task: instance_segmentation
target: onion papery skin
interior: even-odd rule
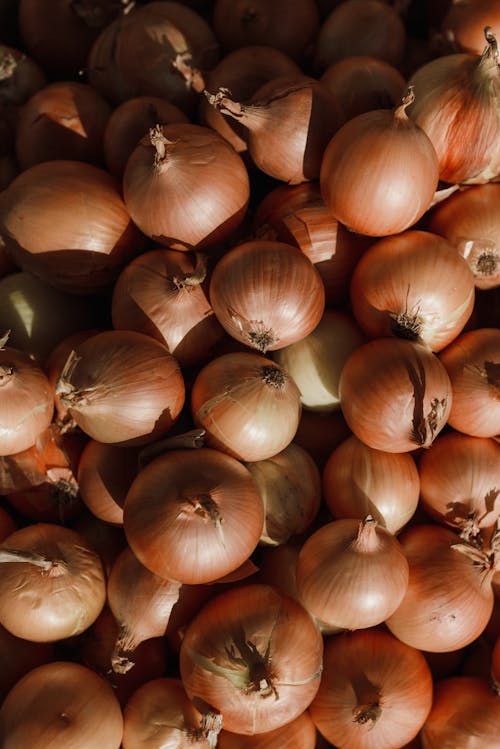
[[[3,348],[0,343],[0,456],[7,456],[21,452],[33,446],[38,438],[50,425],[54,409],[54,397],[48,379],[40,366],[29,358],[27,354],[10,347]]]
[[[268,459],[287,447],[292,441],[297,430],[301,412],[300,391],[291,377],[278,365],[271,360],[253,352],[234,352],[214,358],[199,371],[191,389],[191,412],[196,425],[205,430],[205,444],[223,451],[243,461],[255,461]]]
[[[189,123],[158,126],[155,136],[148,135],[138,144],[128,159],[123,176],[123,188],[125,203],[134,221],[143,233],[158,243],[177,250],[206,249],[227,239],[239,226],[245,215],[250,195],[249,178],[245,164],[229,143],[210,128]],[[151,137],[158,137],[160,151],[152,144]]]
[[[217,745],[218,749],[280,749],[285,746],[289,749],[313,749],[317,746],[316,741],[317,736],[315,726],[307,710],[286,725],[268,732],[247,736],[222,730],[219,735]]]
[[[475,299],[475,288],[473,276],[466,262],[446,239],[426,231],[408,230],[399,234],[380,239],[367,249],[355,267],[350,288],[351,304],[354,316],[364,333],[370,338],[394,335],[425,344],[433,351],[440,351],[461,332],[472,313]],[[446,283],[440,284],[440,279],[446,279]]]
[[[177,420],[185,401],[185,385],[178,361],[170,354],[165,346],[149,336],[133,331],[108,330],[90,337],[76,347],[58,381],[56,392],[80,428],[90,437],[100,442],[129,447],[148,443],[165,434]]]
[[[350,518],[331,521],[309,535],[302,547],[297,562],[297,587],[301,602],[306,608],[321,624],[334,629],[359,629],[371,627],[381,623],[399,606],[406,592],[408,584],[408,564],[396,538],[374,520],[370,515],[362,521]]]
[[[437,521],[459,530],[463,534],[475,534],[486,529],[493,530],[500,513],[500,446],[493,439],[474,437],[451,430],[440,435],[430,448],[421,454],[418,467],[421,493],[420,498],[422,508]]]
[[[319,15],[316,3],[309,0],[298,0],[292,7],[284,0],[276,0],[271,4],[263,0],[216,0],[213,12],[213,28],[224,49],[235,50],[248,45],[265,45],[283,52],[299,63],[303,62],[308,55],[319,29]]]
[[[137,5],[129,13],[116,19],[105,27],[92,46],[87,61],[88,79],[91,84],[115,105],[134,97],[145,95],[156,96],[166,99],[190,116],[196,105],[196,94],[190,89],[172,65],[177,55],[187,55],[193,67],[203,70],[209,70],[218,62],[220,54],[219,46],[209,23],[196,11],[178,2],[161,0],[145,5]]]
[[[442,680],[436,685],[432,709],[421,731],[422,749],[454,749],[459,746],[465,746],[469,749],[495,749],[500,728],[500,707],[498,695],[493,691],[485,678],[458,676]]]
[[[438,161],[434,147],[425,132],[408,118],[403,105],[394,110],[381,109],[363,113],[346,122],[333,136],[324,152],[319,178],[321,191],[325,203],[336,219],[352,230],[361,234],[375,237],[396,234],[409,228],[417,222],[430,207],[438,184]]]
[[[441,22],[440,31],[459,51],[479,55],[484,51],[484,26],[490,26],[497,37],[500,35],[500,14],[498,6],[494,0],[454,0],[448,6],[447,10]]]
[[[111,303],[111,315],[114,328],[133,330],[149,335],[163,343],[179,362],[183,368],[204,362],[214,345],[224,337],[224,331],[210,304],[204,283],[206,270],[199,268],[205,264],[198,257],[191,257],[189,253],[159,248],[144,253],[133,260],[123,269],[114,285]]]
[[[188,698],[179,678],[165,677],[151,680],[139,687],[131,696],[124,709],[123,749],[160,749],[160,747],[176,749],[188,749],[193,748],[208,749],[212,745],[202,736],[202,715]]]
[[[264,353],[281,348],[300,340],[313,331],[323,315],[325,304],[325,290],[319,273],[309,259],[296,246],[265,240],[252,240],[235,246],[219,259],[211,275],[209,296],[212,307],[220,323],[233,338]]]
[[[263,499],[265,514],[265,520],[260,542],[271,545],[279,545],[287,542],[290,538],[306,531],[314,520],[320,509],[321,495],[321,480],[319,471],[313,459],[306,450],[292,442],[281,452],[266,460],[246,463],[248,469],[256,481]]]
[[[293,379],[301,391],[301,402],[304,409],[323,411],[332,411],[340,408],[339,385],[340,374],[343,366],[354,350],[367,341],[352,316],[341,310],[327,310],[314,330],[300,340],[273,352],[272,357]]]
[[[82,665],[67,661],[55,661],[35,668],[19,680],[6,697],[0,709],[0,741],[5,749],[24,746],[36,749],[89,749],[96,746],[106,749],[119,749],[123,731],[123,719],[119,703],[110,685],[96,673]]]
[[[39,523],[26,526],[16,531],[4,540],[0,548],[0,555],[8,549],[41,555],[51,563],[47,570],[29,562],[21,561],[3,562],[0,590],[0,623],[15,636],[36,642],[53,642],[79,634],[93,623],[103,608],[106,595],[104,573],[100,557],[79,533],[56,524]],[[18,595],[21,588],[24,595]]]
[[[231,96],[240,101],[245,101],[251,98],[262,85],[275,77],[287,75],[300,75],[301,69],[287,54],[272,46],[258,45],[251,44],[240,47],[225,55],[213,69],[206,75],[206,88],[211,92],[223,87],[231,92]],[[247,151],[247,134],[245,128],[234,119],[223,115],[210,104],[207,98],[203,97],[200,101],[198,110],[201,124],[211,127],[223,137],[242,155]]]
[[[481,55],[462,53],[441,56],[424,64],[410,77],[409,84],[415,89],[415,100],[408,110],[409,116],[426,132],[436,151],[439,165],[438,169],[440,181],[451,184],[462,183],[483,183],[497,176],[500,168],[500,156],[498,146],[500,126],[496,103],[500,84],[500,72],[494,52]]]
[[[124,508],[124,529],[129,544],[136,557],[147,568],[161,577],[189,584],[199,584],[213,581],[235,570],[248,559],[256,547],[263,528],[264,512],[262,499],[254,479],[246,467],[234,458],[217,450],[203,447],[196,450],[174,450],[157,457],[141,470],[128,491]]]
[[[143,237],[133,223],[123,200],[118,181],[99,167],[77,161],[55,160],[36,165],[20,173],[3,193],[0,208],[0,228],[7,250],[21,270],[29,271],[55,287],[71,293],[94,293],[107,287],[116,277],[119,271],[143,246]]]
[[[480,328],[462,333],[439,354],[440,359],[447,371],[450,378],[453,396],[452,406],[448,421],[450,426],[457,430],[476,437],[497,437],[500,433],[500,330],[496,328]]]
[[[102,142],[106,124],[111,113],[111,107],[103,97],[88,84],[72,81],[57,81],[49,84],[35,93],[23,106],[19,113],[16,131],[16,155],[18,164],[22,170],[41,162],[59,159],[82,161],[103,166],[103,149]]]
[[[302,605],[272,586],[256,584],[244,585],[240,585],[213,598],[204,606],[188,627],[180,649],[180,675],[188,696],[196,703],[200,700],[222,714],[224,730],[246,735],[265,733],[290,723],[308,707],[318,690],[322,666],[323,642],[319,629]]]
[[[481,289],[495,288],[500,286],[500,223],[497,213],[497,208],[500,197],[500,185],[496,183],[488,183],[480,185],[474,185],[453,194],[449,198],[435,206],[430,214],[427,226],[428,231],[442,236],[452,243],[468,264],[473,274],[476,288]]]
[[[341,407],[346,422],[357,437],[370,447],[388,452],[408,452],[420,447],[428,447],[447,423],[452,403],[452,390],[449,376],[437,356],[421,344],[394,338],[379,338],[362,345],[353,352],[345,364],[340,375],[339,388]]]
[[[416,736],[428,715],[432,705],[433,685],[431,673],[423,654],[417,650],[401,642],[384,630],[372,628],[328,637],[325,642],[324,669],[319,690],[310,707],[310,714],[317,728],[326,739],[340,749],[399,749]]]
[[[455,532],[437,525],[421,524],[407,529],[398,537],[409,564],[410,572],[408,589],[401,604],[386,621],[388,628],[397,638],[413,647],[430,652],[450,652],[466,646],[471,643],[484,631],[493,610],[494,596],[491,583],[494,569],[484,569],[464,553],[452,547],[460,543],[460,539]]]
[[[127,100],[114,108],[106,124],[103,136],[103,146],[104,159],[108,170],[118,178],[122,178],[128,158],[141,139],[158,123],[164,124],[183,123],[189,122],[187,115],[179,108],[164,98],[152,96],[138,96]]]
[[[330,453],[322,472],[323,497],[334,519],[347,518],[356,518],[360,521],[369,514],[391,533],[398,533],[414,515],[419,501],[420,483],[419,474],[413,458],[407,453],[389,453],[369,447],[352,434]]]

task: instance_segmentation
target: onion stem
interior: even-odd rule
[[[39,567],[43,570],[49,572],[58,568],[59,568],[60,573],[68,568],[66,564],[63,560],[51,560],[39,554],[25,550],[19,550],[7,548],[0,549],[0,563],[8,562],[23,563],[28,563]]]

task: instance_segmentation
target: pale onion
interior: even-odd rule
[[[132,218],[141,231],[156,242],[172,249],[184,250],[213,247],[229,237],[241,223],[246,212],[250,194],[248,173],[245,164],[229,143],[211,128],[190,123],[156,124],[134,149],[127,162],[123,176],[123,192],[126,206]]]
[[[367,249],[355,267],[351,282],[350,293],[353,314],[364,333],[371,338],[393,335],[423,343],[435,352],[441,350],[461,332],[472,313],[475,299],[474,278],[466,262],[446,239],[426,231],[408,230],[399,234],[380,239]]]
[[[323,642],[319,629],[303,606],[277,589],[267,585],[256,584],[240,585],[214,597],[204,606],[188,627],[180,648],[180,675],[188,696],[194,701],[208,704],[222,715],[222,724],[226,730],[240,734],[255,734],[270,731],[291,722],[307,708],[318,690],[322,666]]]
[[[324,669],[319,690],[310,707],[310,714],[317,728],[326,739],[340,749],[399,749],[416,736],[427,718],[432,705],[433,687],[432,675],[423,654],[417,650],[399,641],[385,630],[373,629],[340,634],[327,639],[325,645]]]
[[[308,611],[323,625],[333,629],[359,629],[371,627],[381,623],[396,610],[405,595],[408,585],[408,563],[396,538],[369,515],[362,521],[352,518],[335,520],[327,523],[310,535],[302,546],[297,563],[297,587],[301,601]]]
[[[113,176],[96,166],[76,161],[56,160],[38,164],[21,172],[1,195],[0,216],[0,233],[3,237],[7,250],[21,270],[28,270],[57,288],[74,293],[94,293],[108,286],[117,276],[120,268],[142,249],[143,238],[133,223],[123,200],[119,183]]]
[[[307,710],[286,725],[268,732],[247,736],[222,730],[218,737],[217,749],[282,749],[285,745],[287,749],[315,749],[317,736],[315,726]]]
[[[480,437],[499,437],[500,430],[500,329],[492,327],[475,329],[461,334],[440,353],[439,357],[450,378],[453,396],[448,422],[455,429],[470,435]]]
[[[472,540],[478,535],[494,528],[500,515],[500,445],[491,439],[470,436],[451,430],[440,435],[430,448],[422,453],[419,460],[418,469],[420,478],[421,506],[431,517],[459,531],[462,538]]]
[[[16,636],[37,642],[51,642],[71,637],[82,632],[95,621],[104,605],[106,595],[104,573],[100,557],[79,533],[59,525],[43,523],[24,526],[6,538],[0,546],[0,560],[3,564],[0,582],[0,623],[10,632]],[[23,595],[18,594],[22,588]]]
[[[292,442],[284,450],[265,460],[245,463],[255,480],[263,500],[265,516],[263,529],[261,534],[260,543],[278,545],[287,542],[291,537],[307,531],[314,520],[320,508],[321,494],[321,482],[319,470],[308,452]]]
[[[0,709],[0,742],[3,747],[29,747],[36,749],[85,749],[98,746],[104,749],[119,749],[123,731],[123,718],[119,703],[110,685],[98,674],[84,666],[73,662],[57,660],[34,668],[18,681],[6,697]]]
[[[236,459],[220,451],[202,447],[196,450],[188,449],[172,450],[154,459],[139,472],[127,493],[124,509],[124,529],[129,545],[137,558],[147,569],[164,578],[190,584],[211,582],[237,569],[252,553],[257,545],[262,531],[264,516],[263,502],[255,481],[249,470]]]
[[[353,434],[332,451],[323,469],[322,477],[323,497],[334,518],[356,518],[361,520],[370,513],[381,525],[394,534],[400,531],[412,517],[417,509],[420,485],[419,474],[413,458],[407,453],[390,453],[374,449],[366,445]]]
[[[148,639],[164,635],[172,609],[178,599],[181,583],[158,576],[142,565],[130,549],[126,547],[115,561],[108,578],[107,587],[107,598],[109,607],[119,627],[111,659],[112,670],[118,673],[127,673],[134,665],[134,652],[140,643]]]
[[[114,285],[111,303],[111,315],[114,329],[134,330],[149,335],[163,343],[176,358],[182,366],[191,366],[204,360],[218,341],[222,339],[224,331],[210,305],[204,282],[207,274],[206,259],[198,252],[193,258],[189,253],[161,248],[146,252],[135,258],[123,269]]]
[[[211,275],[209,294],[212,307],[219,321],[228,333],[237,340],[264,353],[283,347],[302,339],[316,327],[323,315],[325,304],[325,289],[318,271],[309,259],[295,246],[280,242],[264,240],[250,240],[232,248],[219,259]]]
[[[273,352],[272,357],[292,378],[300,389],[302,408],[319,411],[332,411],[340,408],[339,384],[340,374],[345,363],[354,350],[365,343],[366,339],[352,316],[342,310],[326,310],[317,326],[307,335],[299,340]]]
[[[7,631],[4,627],[0,626],[0,699],[2,703],[11,688],[30,670],[40,665],[56,660],[56,646],[52,643],[37,643],[16,637]]]
[[[466,646],[472,642],[484,631],[493,610],[494,597],[491,582],[494,570],[494,561],[489,552],[460,541],[456,533],[445,527],[427,524],[418,524],[405,530],[398,538],[409,564],[410,574],[408,589],[400,605],[385,622],[391,632],[400,640],[416,648],[431,652],[449,652]]]
[[[407,116],[406,109],[418,94],[411,87],[399,106],[392,110],[379,109],[363,113],[346,122],[334,135],[325,150],[319,178],[323,199],[335,218],[355,232],[371,236],[395,234],[409,228],[417,222],[430,207],[438,186],[438,161],[434,147],[424,131]]]
[[[205,430],[205,440],[207,445],[221,450],[241,460],[254,461],[266,459],[286,448],[293,439],[297,429],[301,413],[300,392],[292,378],[277,364],[262,355],[251,352],[235,352],[222,355],[211,360],[198,372],[191,390],[191,410],[195,424]]]
[[[500,729],[500,698],[488,683],[487,679],[479,677],[456,676],[443,680],[436,684],[432,708],[421,731],[421,741],[422,749],[456,749],[461,746],[470,749],[493,749],[497,746]]]
[[[37,439],[51,424],[54,408],[54,396],[48,380],[42,368],[23,352],[5,345],[8,336],[4,336],[0,341],[0,456],[6,456],[21,452],[33,446]]]
[[[449,376],[443,364],[426,346],[406,340],[393,338],[377,338],[356,349],[348,359],[341,373],[339,384],[341,407],[346,421],[356,436],[370,447],[388,452],[408,452],[419,447],[428,447],[446,424],[452,404],[452,390]]]
[[[415,89],[415,100],[408,112],[412,120],[425,131],[436,151],[439,165],[438,169],[440,181],[448,183],[482,183],[496,177],[500,170],[500,152],[499,145],[500,121],[497,109],[497,103],[500,87],[500,61],[496,40],[490,28],[485,27],[486,46],[482,54],[460,53],[441,55],[418,68],[411,77],[409,83]]]
[[[500,185],[496,183],[485,184],[472,186],[454,194],[434,207],[430,215],[427,227],[429,231],[447,238],[465,259],[473,274],[476,287],[481,290],[500,286],[500,222],[497,209],[500,198]]]
[[[79,427],[90,437],[101,442],[130,446],[148,443],[165,434],[177,419],[184,404],[185,396],[185,384],[178,362],[160,342],[142,333],[110,330],[92,336],[77,346],[69,357],[56,385],[56,393]]]

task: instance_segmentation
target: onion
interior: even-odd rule
[[[431,652],[448,652],[464,647],[474,641],[484,630],[492,613],[494,597],[491,582],[494,564],[488,551],[460,541],[456,534],[449,529],[435,525],[421,524],[407,529],[398,537],[410,568],[410,575],[408,589],[400,605],[386,621],[391,632],[402,641],[414,647]]]
[[[18,453],[31,447],[37,439],[50,425],[54,409],[54,398],[49,382],[41,367],[30,359],[27,354],[10,347],[4,347],[8,337],[4,336],[0,341],[0,456],[6,456]]]
[[[300,340],[273,352],[272,357],[293,379],[301,391],[301,402],[304,409],[324,411],[340,409],[339,384],[340,374],[344,364],[353,351],[363,344],[366,340],[351,315],[339,310],[325,310],[323,316],[314,330]]]
[[[396,235],[383,238],[376,242],[363,254],[354,271],[350,288],[353,313],[362,330],[371,338],[394,335],[423,343],[434,351],[440,351],[460,333],[472,312],[475,298],[473,277],[465,261],[446,239],[425,231],[409,230]],[[446,279],[446,283],[439,287],[439,279]]]
[[[386,631],[371,629],[329,637],[325,644],[324,670],[318,692],[310,707],[311,717],[322,735],[339,749],[399,749],[416,736],[428,715],[432,704],[433,684],[430,670],[422,653],[398,640]]]
[[[441,21],[440,32],[456,47],[458,51],[480,55],[484,48],[484,28],[489,25],[497,36],[500,31],[500,15],[497,3],[493,0],[452,0],[448,5],[447,11]]]
[[[56,386],[56,392],[80,428],[90,437],[100,442],[131,446],[148,443],[165,434],[176,420],[184,404],[185,394],[184,380],[177,361],[168,351],[164,345],[150,337],[134,331],[112,331],[99,333],[83,341],[70,355]]]
[[[500,401],[499,397],[500,379],[500,331],[496,328],[481,328],[463,333],[451,342],[440,354],[440,358],[450,378],[453,396],[452,405],[448,421],[450,426],[469,435],[480,437],[497,437],[500,432]]]
[[[262,240],[252,240],[238,245],[227,252],[217,263],[212,274],[210,284],[210,301],[217,318],[228,333],[238,340],[264,353],[286,346],[302,339],[316,327],[322,316],[325,304],[325,291],[320,275],[308,258],[296,247],[285,243]]]
[[[297,562],[297,587],[301,602],[318,621],[330,628],[341,629],[360,629],[374,626],[381,623],[396,610],[405,595],[408,584],[408,564],[396,538],[378,523],[372,516],[368,515],[364,520],[348,519],[335,520],[324,525],[309,536],[302,547]]]
[[[466,540],[472,540],[485,531],[492,531],[500,514],[500,446],[492,439],[469,436],[458,432],[450,431],[439,436],[432,446],[420,455],[419,468],[422,507],[432,517],[438,521],[460,531],[460,535]]]
[[[36,165],[21,172],[1,195],[0,218],[0,230],[8,250],[21,270],[30,271],[57,288],[74,293],[93,293],[104,288],[114,280],[119,270],[142,246],[143,239],[132,222],[121,195],[120,187],[116,179],[96,166],[76,161],[55,160]]]
[[[334,134],[325,151],[320,170],[320,187],[325,203],[337,220],[356,232],[371,236],[380,236],[398,233],[414,225],[430,207],[438,184],[438,164],[435,150],[427,134],[407,116],[406,110],[415,97],[411,87],[396,110],[377,109],[358,115],[347,122]]]
[[[307,710],[286,725],[268,732],[246,736],[222,730],[219,736],[217,745],[218,749],[280,749],[285,746],[289,749],[313,749],[317,747],[315,726]]]
[[[189,747],[199,747],[205,749],[221,745],[217,742],[217,735],[220,730],[220,717],[215,715],[202,715],[188,698],[179,678],[165,677],[151,680],[137,689],[126,704],[124,715],[123,749],[156,748],[174,746],[178,749],[189,749]],[[150,732],[154,725],[154,737]]]
[[[249,199],[249,180],[247,170],[241,158],[225,139],[209,128],[197,125],[180,123],[154,127],[138,144],[128,159],[123,178],[123,186],[125,203],[134,221],[141,231],[156,242],[174,249],[182,250],[214,246],[227,238],[242,222]]]
[[[165,634],[171,611],[178,598],[180,583],[160,577],[143,566],[134,555],[130,548],[126,548],[115,560],[108,579],[107,594],[109,607],[119,626],[119,630],[111,658],[111,666],[116,673],[126,673],[134,666],[133,655],[138,645],[145,640]]]
[[[258,734],[273,730],[289,723],[306,709],[318,690],[322,663],[323,644],[320,632],[310,616],[300,604],[271,586],[258,584],[240,585],[210,600],[192,621],[182,642],[180,653],[180,675],[188,696],[197,704],[205,705],[222,714],[222,723],[226,730],[240,734]]]
[[[396,534],[411,519],[417,509],[420,485],[419,474],[413,458],[408,453],[389,453],[369,447],[352,434],[332,451],[324,467],[322,475],[323,497],[334,518],[356,518],[360,521],[369,514],[391,533]]]
[[[0,79],[2,83],[0,93],[0,110],[6,118],[9,127],[14,128],[17,120],[17,107],[23,104],[37,91],[46,85],[47,81],[45,73],[40,66],[31,56],[19,48],[0,43]]]
[[[123,719],[119,704],[110,685],[93,671],[77,663],[61,661],[56,661],[34,668],[17,682],[5,699],[0,709],[0,741],[5,748],[27,746],[39,749],[89,749],[92,745],[108,749],[119,749],[123,730]]]
[[[388,452],[408,452],[418,447],[428,447],[446,424],[451,407],[452,396],[450,379],[444,366],[437,357],[421,344],[401,339],[389,338],[377,338],[357,348],[348,359],[341,372],[339,386],[341,406],[345,419],[356,436],[370,447]]]
[[[215,0],[212,23],[215,33],[225,50],[233,50],[250,45],[265,45],[279,50],[301,63],[308,55],[312,44],[316,37],[319,27],[319,16],[316,4],[313,0],[296,0],[292,6],[284,0],[276,0],[271,4],[263,0],[240,0],[236,3],[231,0]]]
[[[319,511],[321,498],[321,481],[319,471],[311,456],[301,447],[292,443],[282,451],[267,460],[245,463],[256,482],[263,499],[265,516],[260,542],[265,544],[276,545],[285,543],[293,536],[302,533],[308,529]]]
[[[456,193],[433,208],[428,224],[429,231],[447,238],[465,259],[473,273],[476,288],[481,289],[494,288],[500,286],[500,225],[497,214],[497,207],[500,196],[500,185],[493,183],[473,186]]]
[[[296,184],[310,180],[316,180],[319,176],[322,157],[328,142],[340,125],[340,114],[333,95],[321,82],[311,77],[302,75],[279,76],[270,80],[258,89],[249,101],[241,102],[234,101],[226,89],[221,87],[217,93],[205,92],[209,102],[219,111],[234,118],[248,130],[247,139],[249,156],[260,171],[276,179],[291,184]]]
[[[459,746],[466,746],[470,749],[493,749],[498,740],[498,735],[500,728],[500,703],[498,695],[494,692],[485,678],[458,676],[440,681],[436,686],[432,708],[421,732],[422,749],[452,749]]]
[[[426,132],[436,151],[439,163],[439,180],[449,183],[482,183],[496,177],[500,170],[500,156],[498,142],[500,127],[496,104],[500,82],[499,58],[497,44],[491,29],[487,26],[485,33],[487,44],[482,54],[460,53],[440,56],[421,66],[411,77],[409,83],[415,90],[415,100],[408,112],[412,120]]]
[[[208,300],[204,283],[207,271],[206,260],[199,252],[193,258],[186,252],[157,248],[144,253],[133,260],[123,269],[114,286],[111,303],[112,322],[115,329],[135,330],[149,335],[163,343],[182,365],[186,367],[203,361],[217,342],[222,339],[224,332]]]
[[[0,626],[0,700],[3,702],[7,694],[20,678],[37,666],[56,660],[56,652],[54,643],[37,643],[16,637],[8,632],[5,628]]]
[[[293,380],[282,368],[271,360],[253,352],[235,352],[219,356],[211,360],[198,372],[191,391],[191,409],[195,423],[206,431],[206,445],[222,450],[240,460],[249,461],[263,460],[271,457],[287,447],[293,439],[298,426],[301,411],[300,392]]]
[[[366,55],[378,58],[392,65],[396,66],[402,61],[406,38],[405,26],[397,11],[387,3],[380,0],[344,0],[326,17],[321,26],[316,40],[314,60],[317,69],[323,71],[334,62],[351,56]]]
[[[106,592],[103,568],[100,558],[79,533],[55,524],[38,523],[21,528],[5,539],[0,548],[0,560],[4,563],[0,585],[0,623],[15,636],[38,642],[51,642],[74,636],[82,632],[95,621],[104,605]],[[23,596],[18,594],[22,588]]]
[[[234,458],[219,451],[203,447],[196,450],[174,450],[156,458],[141,470],[128,491],[124,508],[124,528],[128,542],[134,554],[146,568],[163,578],[190,584],[211,582],[237,569],[253,552],[261,535],[264,517],[262,498],[249,470]]]
[[[183,122],[188,122],[187,116],[176,106],[164,98],[152,96],[138,96],[127,100],[115,108],[107,121],[103,136],[103,144],[104,160],[109,171],[117,177],[122,177],[125,169],[126,163],[130,155],[139,142],[157,123],[168,124]]]

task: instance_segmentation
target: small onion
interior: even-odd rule
[[[396,610],[405,595],[408,584],[408,564],[396,538],[369,515],[361,522],[355,519],[340,519],[327,523],[310,535],[302,547],[297,562],[297,586],[301,602],[318,621],[330,628],[339,629],[358,629],[371,627],[381,623]]]
[[[214,358],[199,371],[191,389],[191,410],[195,423],[206,431],[206,445],[222,450],[240,460],[249,461],[263,460],[271,457],[288,446],[296,433],[301,413],[300,392],[292,378],[278,365],[271,360],[253,352],[233,352]]]

